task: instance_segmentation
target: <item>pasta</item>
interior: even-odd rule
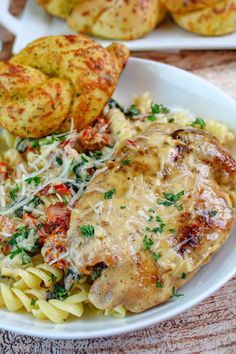
[[[83,302],[87,301],[87,293],[82,290],[79,292],[66,298],[65,300],[61,300],[53,299],[46,301],[46,291],[42,289],[38,290],[33,289],[24,291],[18,288],[11,287],[1,282],[0,287],[0,306],[5,306],[10,312],[15,312],[23,308],[28,312],[32,313],[33,316],[41,320],[48,319],[55,323],[60,323],[66,320],[70,314],[77,317],[81,317],[84,311]]]
[[[115,141],[120,140],[131,138],[134,134],[135,136],[135,131],[132,127],[131,123],[127,120],[125,116],[119,109],[115,108],[113,108],[113,109],[109,111],[108,116],[110,123],[111,131]]]
[[[40,265],[24,268],[26,269],[14,268],[1,268],[1,275],[9,277],[15,279],[14,287],[19,289],[24,290],[28,288],[40,288],[42,284],[47,288],[51,287],[53,283],[58,282],[62,279],[63,272],[55,267],[51,266],[47,264],[38,264]]]
[[[17,311],[23,309],[39,320],[49,320],[55,323],[61,323],[73,316],[80,318],[86,308],[96,315],[123,317],[127,316],[127,310],[121,305],[102,311],[94,306],[89,300],[89,292],[92,284],[105,268],[93,268],[89,275],[77,274],[71,263],[67,247],[66,238],[70,220],[70,213],[98,169],[104,168],[104,162],[111,160],[117,144],[146,130],[156,121],[161,124],[172,123],[177,127],[188,127],[206,130],[216,136],[222,144],[229,144],[234,140],[234,135],[226,125],[212,120],[205,120],[200,117],[195,117],[180,109],[170,109],[161,104],[153,103],[150,95],[147,91],[142,96],[134,98],[134,103],[126,110],[113,100],[104,108],[103,116],[90,126],[79,133],[73,129],[73,121],[69,132],[61,134],[54,134],[41,139],[21,139],[14,137],[4,130],[0,133],[0,145],[4,146],[0,160],[0,179],[5,182],[1,184],[0,200],[0,306],[4,306],[10,311]],[[228,191],[233,207],[236,203],[236,196],[234,191]],[[98,205],[97,215],[99,211],[102,205]],[[168,259],[171,265],[171,252]]]

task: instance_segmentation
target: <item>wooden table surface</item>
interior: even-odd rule
[[[41,353],[45,354],[50,353],[128,353],[145,353],[149,352],[158,353],[209,353],[236,353],[236,277],[208,299],[183,314],[155,326],[128,334],[104,339],[84,340],[49,340],[17,335],[7,331],[0,331],[0,353]],[[185,51],[178,53],[161,53],[154,52],[134,52],[134,56],[156,60],[183,68],[205,78],[218,86],[236,99],[236,51]],[[0,55],[1,60],[8,59],[11,55],[11,49],[14,37],[4,29],[3,32],[4,49]],[[21,11],[25,0],[13,0],[11,6],[12,13],[17,14]]]

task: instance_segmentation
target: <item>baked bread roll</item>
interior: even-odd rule
[[[187,1],[181,0],[182,1],[165,0],[164,2],[166,7],[171,11],[172,16],[174,20],[179,26],[188,31],[199,34],[209,36],[213,36],[222,35],[236,31],[236,0],[201,0],[197,1],[191,0]]]
[[[73,0],[69,4],[67,0],[38,0],[39,4],[43,6],[47,12],[58,17],[67,18],[67,21],[70,28],[78,32],[89,34],[104,38],[128,40],[142,37],[153,30],[164,18],[166,12],[164,7],[160,0],[81,0]]]
[[[54,36],[41,38],[31,43],[17,55],[8,62],[0,62],[0,125],[14,135],[37,138],[50,134],[60,128],[61,131],[69,130],[72,117],[76,129],[80,130],[96,119],[111,96],[116,87],[118,79],[125,65],[129,55],[128,49],[123,45],[117,43],[110,46],[106,49],[99,45],[91,39],[82,35],[73,35],[71,36]]]

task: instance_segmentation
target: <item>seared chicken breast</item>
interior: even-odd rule
[[[140,312],[164,302],[174,294],[178,288],[188,281],[201,266],[207,263],[227,238],[233,222],[233,212],[230,194],[235,188],[236,162],[229,152],[219,144],[215,138],[204,131],[191,128],[180,129],[172,124],[153,124],[140,136],[120,143],[114,155],[114,160],[109,162],[104,169],[98,172],[90,182],[87,189],[72,212],[69,234],[69,250],[73,265],[80,273],[89,274],[95,269],[104,269],[90,287],[89,300],[99,309],[109,309],[121,304],[133,312]]]

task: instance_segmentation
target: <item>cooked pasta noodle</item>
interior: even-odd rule
[[[27,267],[26,269],[14,268],[1,268],[1,275],[9,277],[15,279],[14,287],[19,289],[24,290],[28,288],[40,288],[43,283],[43,287],[51,287],[53,283],[58,282],[62,279],[63,272],[56,268],[47,264],[40,264],[33,267]]]
[[[78,293],[68,297],[64,300],[52,299],[47,301],[45,298],[46,291],[41,289],[33,289],[24,291],[17,288],[11,287],[5,284],[0,283],[0,306],[5,306],[10,312],[15,312],[23,308],[28,312],[32,313],[35,318],[42,320],[48,319],[55,323],[60,323],[64,321],[71,315],[78,317],[82,316],[84,309],[83,302],[87,302],[87,293],[82,290]]]
[[[108,116],[108,117],[110,121],[110,125],[113,137],[114,137],[115,141],[117,141],[130,138],[131,137],[136,133],[131,124],[126,118],[124,114],[118,109],[114,108],[109,111]]]

